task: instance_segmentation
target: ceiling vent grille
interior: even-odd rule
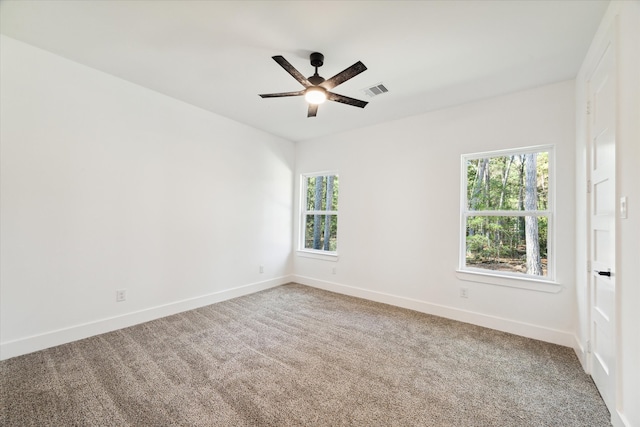
[[[388,89],[381,83],[367,88],[363,90],[366,95],[370,97],[372,97],[383,94],[388,92]]]

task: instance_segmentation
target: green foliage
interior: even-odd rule
[[[315,210],[329,210],[338,211],[339,179],[337,175],[333,175],[333,189],[331,197],[331,202],[328,209],[327,206],[327,176],[313,176],[307,177],[307,204],[306,209],[310,211]],[[320,209],[316,209],[316,198],[315,194],[316,186],[316,181],[322,181],[322,189],[320,201]]]
[[[305,219],[305,230],[304,247],[310,249],[336,251],[337,245],[337,215],[333,214],[318,214],[308,213]],[[338,176],[333,175],[329,176],[315,176],[307,177],[306,188],[306,211],[332,211],[337,212],[338,206],[339,181]]]
[[[337,247],[337,221],[338,219],[336,215],[306,215],[305,232],[305,248],[321,250],[336,251]],[[319,229],[324,230],[328,220],[329,226],[329,233],[327,237],[324,233],[321,233],[319,239],[314,239],[314,225],[318,224]],[[325,244],[328,240],[328,249],[325,249]]]
[[[534,189],[526,187],[525,155],[513,155],[474,159],[467,161],[467,210],[481,214],[484,211],[505,211],[505,216],[468,216],[466,227],[466,261],[467,265],[500,270],[500,264],[510,264],[513,270],[526,270],[526,255],[525,222],[523,216],[509,214],[509,211],[524,211],[525,191],[532,193]],[[537,210],[548,210],[549,182],[549,160],[547,152],[538,152],[536,158],[536,199]],[[538,229],[539,252],[542,259],[547,257],[548,218],[543,216],[537,217]]]
[[[522,210],[524,167],[524,155],[515,155],[513,156],[501,156],[468,160],[467,165],[467,207],[471,210]],[[537,156],[537,204],[539,210],[547,209],[548,205],[549,165],[547,152],[540,152]]]

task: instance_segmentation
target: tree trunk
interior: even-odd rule
[[[501,191],[499,199],[498,210],[502,209],[504,202],[504,198],[510,170],[515,156],[510,156],[506,164],[503,172],[502,185]],[[496,234],[497,256],[497,262],[500,258],[500,251],[503,245],[502,229],[504,225],[500,219],[498,221],[498,228]]]
[[[535,216],[525,216],[525,231],[527,262],[527,274],[536,275],[543,275],[540,256],[538,225],[538,218]],[[537,164],[537,154],[525,154],[525,166],[526,172],[524,206],[527,211],[537,210],[537,178],[536,174]]]
[[[483,182],[489,159],[485,158],[486,159],[478,159],[478,162],[476,174],[471,195],[469,202],[469,209],[472,211],[476,210],[481,192],[483,188]],[[468,232],[468,236],[473,236],[476,232],[475,228],[469,227]]]
[[[334,176],[330,174],[327,178],[326,201],[326,210],[332,210],[333,198],[333,192]],[[331,215],[325,215],[324,234],[324,250],[329,251],[330,249],[331,220]]]
[[[322,230],[321,223],[322,215],[314,215],[313,234],[313,249],[322,249],[321,244],[321,240]],[[322,204],[323,196],[322,198],[323,188],[323,176],[316,176],[315,186],[314,205],[314,210],[318,211],[322,209]]]
[[[518,207],[519,210],[524,210],[524,190],[525,182],[524,184],[525,168],[525,156],[520,154],[519,181]],[[519,239],[517,239],[517,242],[521,242],[525,237],[525,224],[524,217],[519,217],[518,222],[518,233]]]
[[[501,194],[500,195],[499,201],[498,210],[501,210],[503,206],[505,193],[506,191],[507,184],[510,171],[514,158],[514,156],[510,156],[509,160],[508,161],[503,174]]]
[[[489,159],[485,158],[486,159],[479,159],[478,164],[476,176],[470,200],[470,210],[476,210],[481,192],[483,188],[483,182],[485,178],[485,171],[488,165]]]

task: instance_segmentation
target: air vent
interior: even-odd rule
[[[388,92],[388,90],[382,83],[369,87],[363,90],[367,96],[372,97]]]

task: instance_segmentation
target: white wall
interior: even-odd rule
[[[0,321],[1,358],[9,357],[287,282],[291,271],[292,192],[294,144],[3,36],[1,40],[1,104]],[[116,289],[128,289],[127,302],[115,303]],[[259,274],[259,265],[264,265],[265,273]]]
[[[613,425],[640,426],[640,334],[637,329],[640,324],[640,281],[637,269],[640,263],[640,64],[640,1],[611,2],[576,80],[577,130],[577,209],[582,214],[577,216],[577,247],[586,248],[586,207],[587,201],[582,184],[586,181],[587,171],[586,158],[587,142],[585,106],[586,102],[586,76],[596,57],[600,43],[610,28],[614,26],[617,44],[618,119],[616,133],[616,197],[627,196],[629,209],[627,219],[618,218],[616,225],[616,264],[615,269],[617,293],[616,310],[618,332],[617,337],[617,362],[616,413],[612,414]],[[588,357],[582,352],[589,337],[589,296],[586,269],[587,252],[583,249],[577,252],[576,272],[578,293],[578,347],[576,351],[580,355],[585,368],[589,370]]]
[[[587,338],[583,228],[584,142],[578,133],[578,148],[574,152],[576,100],[581,111],[583,69],[575,94],[573,82],[565,82],[294,145],[288,142],[3,36],[0,48],[0,132],[0,358],[6,358],[283,283],[293,277],[300,282],[567,345],[583,346]],[[563,288],[556,294],[463,280],[455,271],[458,263],[460,155],[465,153],[555,143],[557,170],[557,280]],[[618,404],[620,419],[628,426],[640,425],[640,336],[637,332],[640,288],[635,268],[640,260],[640,211],[638,203],[640,119],[639,2],[614,2],[603,22],[603,28],[619,16],[621,121],[618,138],[618,194],[629,196],[629,219],[619,222],[617,279],[620,334]],[[297,256],[292,244],[296,239],[299,173],[336,169],[340,174],[339,261],[331,262]],[[128,289],[127,302],[115,303],[115,289]],[[469,287],[469,299],[459,299],[459,287]]]
[[[566,345],[572,345],[575,325],[574,232],[574,191],[575,101],[573,80],[526,91],[297,144],[296,151],[296,178],[301,173],[336,169],[340,174],[339,225],[339,261],[331,262],[294,255],[296,279],[303,283],[402,306]],[[556,204],[557,280],[562,286],[560,293],[550,293],[461,280],[456,272],[459,251],[460,155],[468,153],[529,146],[554,143],[556,152]],[[458,292],[461,286],[469,288],[469,299],[461,299]],[[384,102],[384,95],[371,101],[370,109]],[[296,214],[294,221],[296,230],[299,222]]]

